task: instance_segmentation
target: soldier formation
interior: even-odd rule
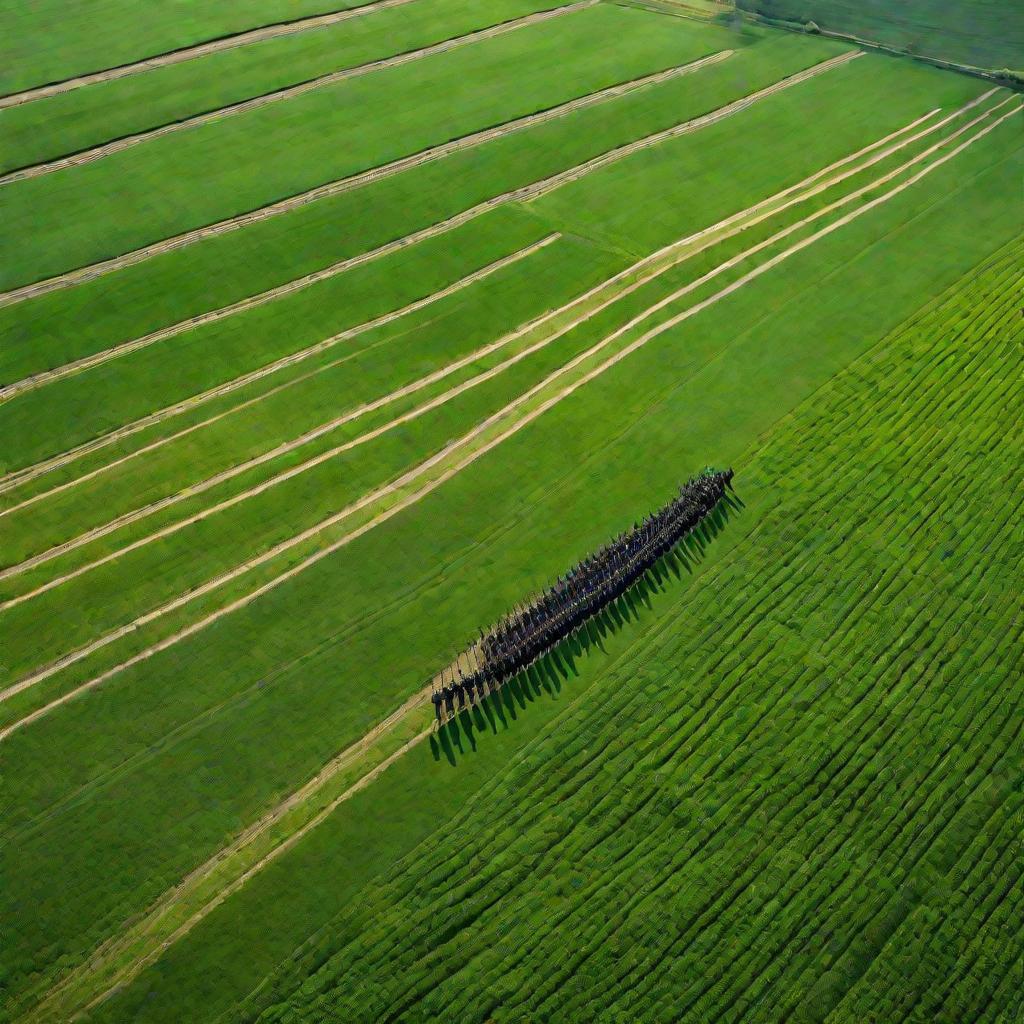
[[[707,470],[688,481],[672,501],[574,567],[527,606],[517,608],[480,637],[469,658],[474,667],[464,675],[460,663],[441,678],[432,695],[437,724],[449,719],[468,704],[474,704],[522,672],[634,586],[657,562],[706,518],[718,505],[733,480],[732,469],[724,471]]]

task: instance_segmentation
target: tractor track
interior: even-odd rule
[[[223,395],[328,348],[351,335],[383,324],[454,292],[529,252],[528,247],[470,274],[442,291],[415,302],[393,313],[340,333],[281,359],[125,425],[99,437],[25,468],[12,471],[0,479],[0,495],[147,427],[179,414],[203,402]],[[905,126],[822,169],[799,182],[699,232],[687,241],[715,232],[757,213],[781,199],[804,188],[917,127],[940,112],[937,108]],[[681,243],[676,242],[646,257],[571,301],[566,307],[589,298],[602,288],[607,287],[660,259]],[[112,463],[1,511],[0,517],[93,476],[119,463]],[[993,89],[962,107],[957,113],[963,113],[990,97],[997,90]],[[938,129],[951,118],[947,118],[929,130]],[[172,438],[155,441],[156,447]],[[140,452],[134,452],[124,457],[128,460]],[[832,178],[833,184],[843,179]]]
[[[429,412],[553,343],[565,334],[686,259],[836,185],[949,123],[989,96],[990,92],[919,132],[887,146],[890,135],[840,162],[847,169],[829,174],[829,167],[801,183],[818,181],[814,186],[783,205],[761,209],[737,226],[734,216],[729,218],[733,231],[715,225],[696,235],[687,236],[596,286],[585,294],[445,366],[378,399],[355,408],[275,448],[73,538],[0,573],[1,580],[48,561],[179,502],[188,499],[296,449],[353,420],[418,391],[525,336],[590,299],[626,276],[641,272],[638,278],[510,358],[386,423],[262,481],[248,489],[52,579],[1,604],[0,612],[48,591],[98,567],[237,504]],[[800,222],[801,226],[883,184],[936,151],[1009,102],[1009,97],[889,173]],[[935,110],[893,134],[900,135],[934,116]],[[862,164],[856,164],[856,157],[883,146]],[[656,269],[642,272],[655,259]],[[692,248],[700,236],[705,240],[698,248]],[[788,233],[788,229],[772,237],[776,240]],[[760,251],[756,246],[745,253],[749,255]],[[757,205],[763,207],[777,196]]]
[[[370,331],[387,325],[455,294],[526,258],[562,237],[558,231],[538,241],[491,262],[437,291],[394,310],[340,332],[303,349],[143,417],[51,458],[11,474],[0,483],[0,494],[159,423],[184,413],[206,402],[222,397]],[[214,422],[260,401],[298,381],[290,381],[245,401],[201,422],[144,446],[98,468],[0,511],[0,518],[65,490]],[[312,375],[335,364],[313,370]]]
[[[375,0],[357,7],[264,26],[170,51],[137,61],[0,96],[0,111],[26,103],[70,92],[82,87],[109,82],[136,74],[184,62],[246,45],[326,27],[383,10],[406,5],[414,0]]]
[[[36,373],[0,388],[1,402],[176,336],[281,298],[417,243],[447,232],[527,193],[520,188],[498,196],[420,230],[268,290],[187,319],[54,368]],[[206,238],[375,181],[557,118],[643,87],[696,71],[725,59],[734,51],[723,51],[687,64],[612,86],[553,107],[434,147],[327,185],[279,203],[199,231]],[[131,264],[196,241],[195,231],[169,240],[167,249],[160,248],[164,243],[132,254]],[[0,307],[21,299],[12,299],[16,292],[0,295]],[[104,273],[120,268],[103,264],[86,269],[86,273],[102,265]],[[64,280],[56,277],[45,284]],[[74,280],[61,287],[81,282]]]
[[[327,763],[317,774],[234,838],[232,842],[191,872],[147,909],[141,919],[123,933],[113,936],[94,951],[87,961],[66,976],[51,989],[27,1019],[35,1018],[56,1000],[81,976],[100,970],[112,957],[151,934],[171,910],[213,875],[224,862],[236,856],[261,838],[290,812],[304,804],[340,773],[350,767],[380,739],[428,701],[431,690],[430,685],[411,697],[395,711]],[[166,948],[181,938],[247,881],[279,856],[291,848],[342,804],[368,786],[394,763],[429,736],[431,727],[414,736],[374,766],[290,834],[223,887],[156,947],[115,974],[106,988],[83,1008],[87,1011],[102,1002],[118,988],[128,983],[161,955]]]

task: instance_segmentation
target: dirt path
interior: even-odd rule
[[[29,102],[69,92],[87,86],[108,82],[158,68],[169,66],[249,44],[326,27],[383,10],[403,6],[414,0],[375,0],[362,6],[265,26],[157,55],[134,62],[17,92],[0,97],[0,111]]]
[[[680,67],[610,87],[551,108],[518,118],[355,173],[253,210],[152,243],[136,250],[47,279],[28,284],[0,294],[0,307],[9,305],[98,278],[106,274],[188,246],[201,240],[222,235],[302,207],[323,199],[332,197],[520,131],[555,119],[653,83],[695,71],[726,58],[733,51],[724,51]],[[598,0],[583,0],[582,6],[589,6]]]
[[[562,237],[558,231],[542,239],[480,268],[436,292],[283,357],[271,363],[190,397],[37,464],[11,473],[0,481],[0,494],[128,437],[142,430],[193,409],[206,402],[226,395],[368,332],[396,321],[453,295],[532,255]],[[333,362],[254,397],[225,411],[127,454],[114,461],[0,511],[0,518],[97,476],[113,468],[257,403],[338,364]]]
[[[570,8],[555,8],[494,25],[413,50],[343,69],[206,112],[133,134],[47,161],[17,169],[0,176],[0,186],[37,177],[59,170],[84,165],[179,131],[197,127],[266,106],[279,101],[295,98],[308,92],[371,73],[396,67],[425,58],[441,54],[559,16],[567,12]]]
[[[476,351],[370,403],[359,406],[293,440],[175,493],[84,533],[0,573],[0,580],[20,573],[211,488],[292,451],[357,418],[418,391],[514,342],[591,299],[597,291],[607,288],[625,276],[641,273],[629,286],[618,291],[503,363],[470,379],[418,407],[365,434],[334,447],[191,516],[163,528],[0,604],[1,611],[19,604],[109,562],[237,504],[425,414],[530,356],[683,260],[798,203],[804,201],[866,169],[942,127],[982,101],[993,90],[923,130],[886,146],[894,136],[900,136],[934,116],[935,110],[840,162],[800,182],[811,187],[799,191],[798,197],[780,205],[777,200],[799,188],[795,185],[747,210],[705,230],[685,238],[656,254],[659,266],[654,272],[643,272],[653,257],[648,257],[574,300]],[[870,187],[874,187],[930,155],[950,140],[945,138]],[[863,193],[863,189],[839,201],[846,203]],[[860,164],[855,160],[867,151],[869,158]],[[955,138],[976,122],[972,122],[949,138]],[[723,233],[740,220],[743,227]],[[694,250],[692,246],[702,238],[706,244]]]
[[[141,921],[101,945],[86,962],[64,977],[26,1019],[47,1020],[46,1011],[60,1002],[67,990],[84,976],[101,972],[114,958],[124,955],[140,944],[151,946],[148,951],[105,979],[103,990],[83,1007],[64,1007],[72,1012],[91,1009],[134,978],[256,874],[294,846],[335,811],[339,806],[370,785],[394,763],[426,739],[432,732],[429,728],[417,734],[373,767],[294,831],[220,889],[181,924],[154,945],[167,915],[211,878],[228,861],[239,856],[292,811],[311,799],[340,773],[350,767],[381,738],[396,727],[429,700],[431,688],[426,687],[330,762],[312,779],[240,834],[228,845],[192,872],[148,909]]]
[[[673,136],[698,129],[746,108],[755,102],[861,56],[860,51],[851,51],[782,80],[709,114],[611,151],[607,154],[533,184],[512,190],[426,228],[368,252],[211,314],[217,317],[292,291],[356,265],[443,232],[477,217],[503,203],[531,197],[545,187],[555,187],[600,165],[625,156]],[[162,254],[180,249],[206,238],[216,237],[393,173],[394,164],[388,164],[330,183],[315,190],[169,238],[119,256],[0,294],[1,307],[84,282]],[[433,159],[434,149],[400,159],[405,169]],[[174,333],[206,321],[198,316],[169,329]],[[501,134],[524,126],[519,121],[487,130]],[[23,388],[22,381],[0,390],[0,398]],[[472,136],[447,143],[443,147],[465,148]],[[714,54],[689,69],[723,58]]]
[[[905,181],[798,242],[704,300],[654,328],[516,420],[510,427],[466,454],[418,489],[407,493],[407,488],[434,468],[446,464],[455,453],[480,439],[482,435],[538,396],[562,376],[591,357],[670,300],[665,299],[566,364],[461,437],[388,484],[368,494],[335,515],[245,563],[38,670],[0,693],[0,701],[15,695],[170,612],[265,563],[384,498],[404,492],[404,496],[360,525],[251,591],[141,651],[0,730],[0,742],[19,729],[131,667],[142,662],[252,602],[411,506],[549,410],[556,404],[658,336],[728,296],[798,252],[904,191],[1022,110],[1019,102],[1014,108]],[[824,214],[821,210],[747,251],[736,256],[678,292],[672,298],[689,291]]]

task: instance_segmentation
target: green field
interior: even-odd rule
[[[930,57],[982,69],[1021,71],[1024,67],[1024,10],[1017,4],[994,0],[906,0],[900,3],[883,0],[737,0],[736,7],[755,12],[772,20],[803,26],[813,22],[818,28],[882,45],[912,55]]]
[[[337,20],[341,5],[250,3],[178,17],[164,4],[143,24],[118,0],[103,0],[63,20],[53,3],[0,14],[8,54],[0,106],[0,552],[1,1020],[112,1021],[1011,1021],[1022,1010],[1021,727],[1020,550],[1024,99],[990,82],[706,12],[604,2],[408,0]],[[735,467],[738,504],[571,645],[438,734],[422,691],[478,630],[661,502],[680,481],[707,464]]]

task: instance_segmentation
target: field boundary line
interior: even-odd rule
[[[482,28],[421,47],[332,72],[304,81],[124,136],[47,160],[15,169],[0,175],[0,186],[34,178],[72,167],[82,166],[176,132],[209,124],[283,100],[289,100],[320,88],[332,86],[371,73],[386,70],[419,60],[445,53],[545,21],[585,6],[578,3],[534,13]]]
[[[354,18],[405,5],[414,0],[372,0],[359,6],[289,21],[278,22],[212,39],[113,67],[42,85],[0,96],[0,111],[34,101],[73,91],[86,86],[108,82],[158,68],[169,66],[246,45],[326,27]]]
[[[582,175],[599,165],[627,156],[672,137],[697,130],[742,110],[760,100],[863,55],[861,51],[849,51],[779,80],[764,88],[698,117],[624,145],[536,182],[510,190],[417,231],[269,290],[154,332],[159,337],[168,336],[283,295],[465,223],[502,204],[534,197],[545,186],[553,187]],[[9,305],[94,279],[165,253],[178,250],[203,239],[219,236],[288,211],[281,209],[281,203],[289,203],[288,210],[310,202],[302,194],[159,241],[116,257],[0,293],[0,307]],[[33,377],[0,388],[0,400],[32,385]],[[358,173],[367,180],[381,168]],[[333,183],[340,193],[347,190],[341,186],[351,178]]]
[[[263,366],[150,414],[54,457],[11,474],[0,485],[0,494],[154,425],[194,408],[208,401],[221,397],[281,370],[327,351],[336,345],[393,322],[451,296],[532,255],[564,236],[558,231],[479,268],[439,290],[365,322],[346,329]],[[48,490],[32,496],[15,505],[0,510],[0,518],[92,478],[97,475],[261,400],[298,381],[308,379],[308,375],[277,387],[167,437],[161,438],[114,461]],[[317,373],[337,364],[329,364],[312,372]]]
[[[383,425],[309,459],[220,502],[38,586],[0,604],[0,613],[145,545],[172,534],[373,439],[425,413],[485,381],[541,349],[657,277],[712,246],[826,190],[940,128],[981,101],[982,97],[915,134],[872,155],[869,160],[840,174],[827,177],[803,194],[741,223],[738,228],[713,235],[703,233],[704,243],[693,249],[693,235],[671,244],[667,263],[637,279],[545,337],[495,367]],[[181,501],[192,498],[221,483],[279,457],[355,419],[426,387],[527,335],[591,297],[595,289],[443,367],[372,402],[358,406],[288,442],[132,512],[126,514],[0,572],[1,581],[68,552]],[[900,171],[922,159],[966,129],[962,129],[900,167]],[[900,134],[934,116],[935,110],[893,134]],[[636,273],[648,257],[616,275]],[[827,208],[831,209],[863,194],[863,189]],[[617,279],[613,278],[596,287],[606,289]],[[819,179],[820,171],[807,180]],[[665,257],[665,249],[654,255]]]
[[[797,253],[897,195],[972,145],[1022,109],[1019,105],[905,181],[789,247],[710,296],[650,330],[529,411],[512,425],[450,465],[420,488],[406,494],[356,528],[308,556],[256,588],[65,693],[0,730],[0,742],[14,732],[128,668],[134,666],[248,604],[388,520],[426,496],[587,383],[657,337],[733,293]],[[368,506],[406,488],[433,467],[444,464],[447,457],[479,438],[483,433],[550,386],[555,380],[615,339],[611,335],[496,412],[461,437],[394,480],[313,527],[231,571],[212,580],[38,670],[0,693],[0,700],[8,699],[141,627],[251,570]],[[740,262],[747,254],[739,254],[713,273]],[[699,279],[687,286],[691,290],[705,282]],[[803,225],[799,222],[786,230],[791,233]],[[620,337],[625,327],[614,333]]]

